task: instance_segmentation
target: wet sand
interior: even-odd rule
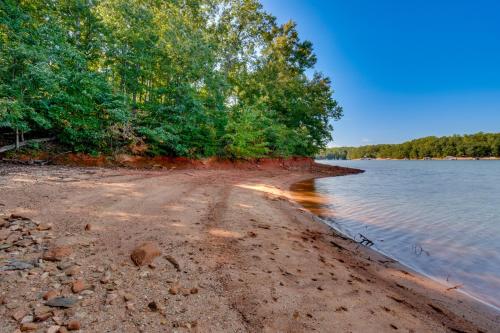
[[[454,290],[446,290],[441,286],[364,247],[338,235],[294,200],[317,200],[291,185],[321,174],[286,170],[200,170],[136,171],[124,169],[88,169],[80,168],[0,166],[0,215],[16,214],[43,224],[51,224],[51,230],[31,230],[27,234],[43,241],[37,245],[27,244],[0,251],[0,260],[14,257],[21,259],[39,258],[47,247],[64,244],[73,252],[61,261],[79,267],[71,276],[51,262],[27,271],[0,271],[0,332],[13,332],[22,325],[11,316],[17,312],[34,313],[43,306],[42,293],[55,289],[59,294],[80,298],[71,309],[56,309],[50,318],[36,323],[39,332],[43,332],[59,318],[63,326],[71,320],[79,320],[82,332],[442,332],[499,332],[499,316]],[[162,253],[151,266],[136,267],[130,259],[130,252],[145,240],[157,243]],[[92,292],[75,294],[70,288],[75,279],[84,281]],[[101,281],[105,274],[111,275],[108,282]],[[172,263],[172,257],[178,264],[178,270]]]

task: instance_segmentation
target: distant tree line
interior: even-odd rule
[[[462,136],[458,135],[439,137],[432,136],[418,139],[398,144],[387,144],[371,145],[356,147],[346,147],[326,148],[316,157],[326,159],[348,159],[371,158],[415,159],[434,158],[444,158],[449,156],[460,157],[500,157],[500,133],[480,133]]]
[[[128,151],[159,155],[199,157],[220,156],[235,158],[300,155],[313,156],[331,140],[331,120],[342,117],[342,109],[333,98],[330,80],[320,73],[313,74],[316,59],[311,42],[300,40],[294,21],[277,25],[275,17],[265,11],[257,0],[3,0],[0,4],[0,138],[16,136],[39,137],[56,136],[59,141],[77,151],[96,153]]]

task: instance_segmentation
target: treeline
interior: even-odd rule
[[[372,158],[414,159],[433,158],[444,158],[449,156],[460,157],[500,157],[500,133],[480,133],[462,136],[458,135],[439,137],[432,136],[418,139],[399,144],[390,144],[370,145],[358,147],[341,147],[324,149],[317,157],[324,159],[349,159]]]
[[[0,5],[0,136],[57,137],[59,141],[77,151],[105,153],[127,151],[188,157],[220,156],[235,158],[300,155],[313,156],[332,138],[329,120],[341,118],[342,110],[333,98],[330,79],[319,73],[308,76],[316,62],[311,42],[300,40],[294,22],[278,25],[275,18],[264,10],[257,0],[1,0]]]

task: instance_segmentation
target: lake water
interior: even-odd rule
[[[365,173],[356,175],[316,179],[312,185],[315,191],[326,196],[326,201],[321,204],[329,210],[328,224],[358,240],[361,234],[373,241],[376,249],[416,270],[434,278],[450,286],[461,285],[460,289],[500,310],[500,161],[389,161],[365,160],[361,161],[319,161],[323,163],[364,169]]]

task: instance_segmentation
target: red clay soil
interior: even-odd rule
[[[50,159],[52,164],[85,167],[124,167],[138,169],[181,169],[228,170],[238,169],[239,170],[281,170],[304,171],[318,172],[333,176],[353,174],[363,172],[362,170],[319,164],[315,163],[313,159],[308,157],[272,158],[263,158],[247,160],[233,160],[216,158],[196,159],[191,159],[183,157],[176,157],[160,156],[154,157],[127,155],[123,154],[114,156],[102,156],[94,157],[87,154],[77,153],[70,153],[58,155]],[[33,157],[22,155],[17,158],[22,160],[26,160]],[[46,159],[47,155],[42,155],[39,159]]]

